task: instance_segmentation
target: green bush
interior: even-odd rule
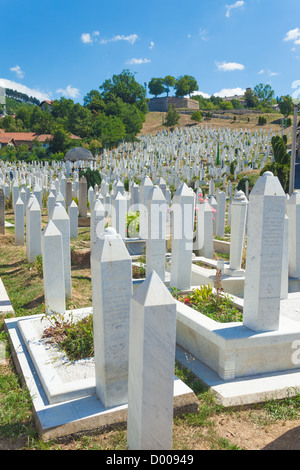
[[[85,170],[81,170],[79,174],[79,178],[82,178],[80,177],[85,176],[87,181],[87,188],[91,187],[92,185],[93,189],[97,183],[98,187],[101,185],[102,178],[98,170],[92,170],[89,168]]]
[[[196,111],[194,111],[191,115],[191,119],[194,121],[201,122],[202,118],[202,115],[200,111],[198,110]]]

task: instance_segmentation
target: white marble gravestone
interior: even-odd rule
[[[132,292],[132,265],[130,256],[121,237],[113,228],[109,226],[100,237],[99,248],[92,251],[91,258],[92,292],[94,331],[95,369],[96,379],[96,393],[105,408],[127,403],[128,395],[128,359],[129,337],[130,300]]]
[[[154,270],[133,294],[131,302],[130,327],[128,398],[127,442],[129,450],[172,450],[173,398],[175,354],[176,332],[176,302]]]
[[[79,185],[79,202],[78,207],[79,213],[79,217],[87,217],[87,203],[88,199],[87,188],[87,181],[84,175],[80,178]]]
[[[147,203],[148,221],[148,236],[146,240],[146,277],[154,270],[160,278],[165,282],[165,271],[166,267],[165,264],[166,242],[166,215],[167,207],[166,200],[162,191],[158,186],[153,186],[153,187],[149,194]]]
[[[270,172],[265,172],[257,181],[250,194],[248,210],[248,229],[244,294],[243,324],[254,331],[276,331],[279,327],[282,268],[286,196],[278,179]]]
[[[93,209],[91,213],[90,236],[90,246],[91,254],[94,248],[94,247],[98,245],[98,242],[99,238],[104,231],[105,227],[105,211],[104,207],[102,203],[99,199],[96,199]]]
[[[64,265],[63,250],[62,235],[52,220],[50,220],[42,234],[42,248],[43,270],[44,288],[45,308],[47,314],[61,313],[65,313],[66,308],[65,297]]]
[[[195,200],[195,195],[184,182],[178,189],[174,196],[172,205],[173,217],[172,244],[171,267],[171,271],[170,286],[183,290],[190,289],[191,285],[192,249],[193,251],[193,230],[194,222]]]
[[[225,268],[225,274],[235,276],[244,275],[244,270],[241,269],[241,265],[244,245],[248,200],[245,195],[243,191],[238,191],[232,201],[231,206],[231,226],[230,249],[230,257],[229,268]]]
[[[205,201],[203,203],[196,206],[196,236],[195,249],[199,251],[199,255],[205,257],[209,259],[213,259],[214,255],[213,238],[213,214],[211,205]]]
[[[20,196],[16,202],[15,209],[15,245],[20,246],[24,245],[25,239],[25,206],[21,198]]]
[[[67,298],[71,297],[72,290],[71,283],[71,262],[70,239],[70,220],[68,215],[64,207],[60,204],[56,204],[54,208],[51,221],[52,220],[62,235],[63,253],[64,276],[65,284],[65,294]]]
[[[73,200],[68,207],[68,214],[70,221],[70,238],[77,238],[78,236],[78,207],[75,201]]]
[[[300,213],[300,194],[298,191],[294,191],[287,202],[287,215],[289,219],[289,276],[292,278],[300,278]]]
[[[36,197],[32,195],[28,203],[26,214],[26,254],[28,263],[32,263],[37,256],[41,254],[41,209]]]

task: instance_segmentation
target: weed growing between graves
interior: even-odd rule
[[[47,319],[51,321],[51,326],[45,329],[43,333],[43,338],[47,338],[47,341],[56,345],[65,353],[70,361],[73,361],[93,357],[94,353],[93,332],[93,318],[92,314],[89,315],[80,320],[75,321],[72,316],[66,320],[62,314],[55,314],[53,315],[47,315]]]
[[[214,292],[211,285],[204,285],[199,288],[193,290],[187,294],[181,294],[178,290],[173,288],[171,292],[175,298],[208,317],[220,323],[235,322],[242,322],[242,313],[235,306],[230,296],[226,295],[221,285],[221,270],[216,270],[216,276],[214,284]]]

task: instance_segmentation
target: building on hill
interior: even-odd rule
[[[235,100],[239,101],[242,105],[245,105],[245,96],[243,95],[233,95],[235,96],[226,97],[222,97],[223,101],[228,102],[232,102],[230,101]]]
[[[199,110],[199,102],[195,100],[189,98],[183,97],[159,97],[157,98],[153,98],[148,101],[148,108],[150,112],[167,112],[169,104],[174,105],[176,109],[185,108],[193,110]]]
[[[16,147],[16,144],[13,137],[7,136],[0,132],[0,150],[3,147],[11,146]]]
[[[41,102],[39,106],[43,111],[51,111],[52,109],[52,105],[53,101],[49,100],[45,100]]]
[[[47,148],[49,144],[49,142],[52,138],[52,134],[40,134],[28,132],[0,132],[0,141],[4,139],[13,139],[14,145],[17,147],[23,144],[27,145],[28,149],[32,148],[34,141],[41,142],[43,146]],[[71,135],[71,140],[81,140],[79,136]]]

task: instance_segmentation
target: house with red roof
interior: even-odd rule
[[[2,134],[0,131],[0,150],[3,147],[9,146],[13,146],[16,147],[16,144],[13,137],[4,135],[3,131]]]
[[[10,142],[17,147],[23,144],[27,145],[28,149],[31,149],[35,141],[41,142],[44,147],[48,146],[49,142],[52,138],[52,134],[41,134],[29,132],[0,132],[0,146],[2,141],[4,146],[6,142]],[[81,140],[80,137],[71,134],[71,140]]]
[[[43,111],[51,111],[52,107],[52,105],[53,101],[49,100],[45,100],[41,102],[39,106]]]

